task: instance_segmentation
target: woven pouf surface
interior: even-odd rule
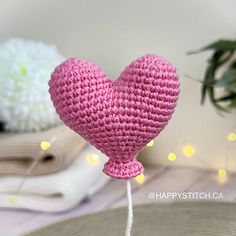
[[[134,207],[134,215],[133,236],[215,236],[236,236],[236,203],[204,202],[177,202],[179,203],[157,204],[140,205]],[[125,231],[126,219],[127,215],[126,208],[118,208],[120,209],[109,210],[84,216],[74,218],[51,225],[31,233],[27,236],[123,236]]]

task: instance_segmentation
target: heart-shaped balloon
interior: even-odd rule
[[[175,108],[179,92],[179,82],[175,67],[168,61],[156,55],[146,55],[132,62],[121,74],[116,81],[110,80],[106,74],[96,65],[88,61],[77,58],[72,58],[67,60],[58,66],[52,74],[49,84],[49,90],[52,100],[57,112],[64,123],[109,157],[109,161],[104,165],[104,172],[112,177],[126,179],[136,176],[144,170],[142,164],[135,159],[136,154],[151,140],[157,136],[166,125],[172,114]]]

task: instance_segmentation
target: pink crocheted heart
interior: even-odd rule
[[[117,81],[112,81],[108,77],[99,67],[88,61],[77,58],[68,59],[56,68],[51,77],[49,84],[51,97],[57,112],[64,123],[109,157],[109,161],[104,165],[104,172],[110,176],[116,178],[130,178],[136,176],[141,173],[144,169],[141,163],[134,158],[137,153],[151,140],[157,136],[166,125],[172,114],[176,105],[179,92],[179,82],[175,67],[168,61],[156,55],[146,55],[132,62],[121,74]]]

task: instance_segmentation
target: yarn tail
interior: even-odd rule
[[[133,221],[133,209],[132,202],[131,185],[130,180],[127,180],[127,192],[128,208],[128,213],[127,220],[126,231],[125,236],[131,236],[131,233]]]

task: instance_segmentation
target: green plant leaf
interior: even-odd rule
[[[236,94],[236,80],[235,82],[228,84],[225,86],[226,90],[228,90],[230,92],[235,92]]]
[[[234,50],[236,49],[236,40],[220,40],[215,42],[214,42],[211,44],[202,48],[202,51],[207,50]]]
[[[0,132],[4,131],[4,124],[1,120],[0,123]]]
[[[231,100],[230,107],[232,108],[236,108],[236,96],[235,98]]]
[[[206,46],[195,51],[191,51],[187,53],[189,55],[198,53],[208,50],[236,50],[236,40],[219,40],[217,41],[216,41]]]
[[[216,81],[214,85],[217,86],[227,86],[227,87],[236,82],[236,69],[228,69],[230,70],[226,70],[223,74],[220,79]]]
[[[209,60],[208,63],[208,65],[205,73],[204,78],[203,84],[201,92],[201,103],[202,105],[205,101],[206,95],[208,93],[210,99],[213,104],[215,105],[214,100],[214,91],[212,87],[212,86],[215,82],[215,73],[218,67],[221,63],[220,60],[225,54],[225,52],[223,51],[216,51]]]
[[[216,99],[215,101],[217,102],[228,101],[236,98],[236,93],[232,93],[228,94]]]
[[[231,68],[236,69],[236,60],[235,60],[230,64],[229,68]]]
[[[198,50],[192,51],[187,54],[193,54],[208,50],[213,50],[213,55],[209,58],[207,67],[205,71],[204,77],[202,82],[201,93],[201,105],[205,102],[207,96],[208,96],[213,106],[219,110],[227,112],[231,111],[232,107],[236,107],[236,64],[236,60],[233,58],[236,52],[236,40],[218,40]],[[220,97],[216,97],[216,89],[219,87],[224,88],[225,92],[225,95]],[[220,78],[216,77],[217,73],[220,68],[223,68],[223,73]]]

